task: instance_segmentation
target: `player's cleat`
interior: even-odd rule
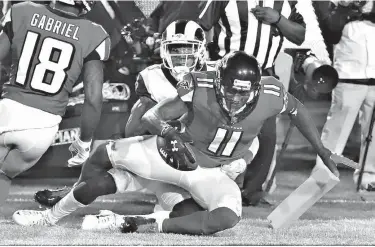
[[[96,215],[86,215],[83,220],[81,227],[84,230],[93,230],[91,231],[100,230],[120,230],[122,225],[124,222],[124,216],[122,215],[116,214],[113,212],[109,210],[100,210],[100,213]]]
[[[131,233],[135,232],[142,233],[154,233],[158,232],[158,224],[156,223],[156,219],[152,218],[148,218],[139,216],[132,217],[130,216],[126,216],[125,218],[124,216],[124,221],[121,225],[121,232],[124,233]]]
[[[34,196],[35,201],[42,205],[43,206],[48,207],[52,207],[57,203],[71,191],[71,188],[65,187],[64,188],[52,190],[47,189],[40,191],[36,192]]]
[[[270,207],[274,205],[264,198],[265,194],[264,192],[257,192],[250,196],[244,194],[243,190],[242,193],[242,205],[244,206],[265,207]]]
[[[32,226],[36,225],[45,226],[50,226],[55,225],[49,221],[47,217],[47,211],[24,210],[17,210],[13,215],[13,220],[18,224],[24,226]]]

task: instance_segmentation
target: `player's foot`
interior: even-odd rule
[[[47,211],[24,210],[17,210],[13,215],[13,220],[18,224],[24,226],[32,226],[36,225],[45,226],[50,226],[55,225],[49,221],[47,215]]]
[[[64,188],[52,190],[47,189],[40,191],[36,192],[34,196],[35,201],[42,205],[43,206],[48,207],[52,207],[70,192],[71,188],[65,187]]]
[[[121,226],[124,222],[124,216],[122,215],[116,214],[113,212],[109,210],[100,210],[100,213],[96,215],[86,215],[84,218],[81,226],[83,230],[107,230],[105,229],[112,230],[120,230]]]
[[[69,151],[71,152],[72,156],[73,157],[68,160],[68,167],[71,167],[82,166],[82,165],[89,157],[90,152],[90,148],[85,149],[79,145],[75,142],[70,146],[69,147]]]
[[[121,232],[126,233],[131,233],[135,232],[142,233],[154,233],[158,232],[158,225],[156,221],[156,219],[152,218],[141,217],[141,216],[132,217],[126,216],[128,217],[124,217],[124,223],[122,223],[121,228]]]
[[[274,205],[271,203],[266,199],[265,198],[265,192],[256,192],[251,195],[246,195],[246,194],[243,189],[242,194],[242,205],[244,206],[265,207],[263,206],[269,207]]]

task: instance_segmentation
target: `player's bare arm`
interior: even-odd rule
[[[143,135],[146,131],[146,130],[141,123],[142,116],[157,103],[148,97],[143,96],[134,104],[131,110],[131,113],[128,119],[125,129],[125,136],[126,138],[134,136]]]
[[[339,173],[335,163],[331,158],[331,151],[324,147],[321,141],[319,133],[314,123],[314,122],[305,106],[297,99],[293,96],[288,93],[285,95],[284,104],[287,103],[285,112],[290,116],[292,122],[300,131],[304,136],[311,144],[317,152],[324,162],[327,167],[338,177]]]
[[[178,95],[176,97],[164,100],[160,102],[155,106],[145,113],[142,118],[142,122],[149,132],[153,134],[159,135],[165,139],[167,145],[172,145],[173,147],[171,150],[174,158],[182,167],[186,167],[186,164],[195,164],[195,158],[192,152],[180,136],[180,133],[172,126],[168,122],[168,121],[177,119],[187,113],[188,113],[188,108],[186,104]],[[192,166],[194,170],[197,166]]]
[[[5,32],[2,31],[0,34],[0,61],[2,61],[7,55],[10,49],[11,44],[10,43],[8,36]]]
[[[85,63],[83,70],[83,79],[85,95],[85,99],[83,107],[81,122],[81,133],[80,137],[82,141],[88,141],[92,140],[94,132],[99,122],[101,114],[102,104],[103,99],[102,97],[103,75],[103,65],[102,61],[98,60],[92,60]]]
[[[1,24],[3,27],[3,29],[0,34],[0,61],[2,61],[7,55],[11,47],[11,43],[10,39],[13,38],[8,35],[12,35],[12,33],[11,22],[10,17],[11,11],[10,9],[6,15],[5,15],[3,20]]]
[[[271,24],[276,25],[279,30],[287,39],[295,44],[300,45],[304,42],[305,38],[306,29],[304,25],[299,23],[295,21],[290,20],[274,9],[269,7],[263,7],[257,6],[251,10],[251,11],[257,19]],[[299,14],[294,12],[296,12],[295,3],[290,3],[294,16]]]
[[[162,134],[164,128],[168,125],[167,122],[168,121],[176,119],[188,112],[188,108],[185,102],[178,96],[171,99],[167,99],[159,103],[144,114],[142,121],[145,126],[152,134],[156,134],[158,135]]]

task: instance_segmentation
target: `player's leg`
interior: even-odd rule
[[[101,160],[96,160],[97,157],[100,156],[99,158],[107,156],[96,153],[99,146],[103,149],[99,152],[105,151],[106,153],[105,145],[102,144],[106,144],[111,140],[95,140],[89,157],[90,161],[83,163],[81,171],[78,181],[74,183],[73,187],[74,187],[83,181],[101,174],[101,173],[105,172],[112,167],[108,160],[104,160],[103,162],[97,162]],[[65,186],[64,188],[54,189],[46,189],[39,191],[35,192],[34,198],[37,202],[44,206],[48,207],[52,207],[70,192],[72,188]],[[95,159],[90,159],[95,152]]]
[[[156,219],[163,219],[171,217],[177,217],[201,210],[203,209],[191,199],[189,193],[181,188],[168,184],[153,180],[148,180],[135,175],[125,170],[113,168],[109,172],[114,179],[117,189],[117,193],[140,191],[156,194],[158,201],[158,205],[161,210],[155,211],[154,213],[146,215],[138,215],[147,219],[151,218]],[[82,229],[87,230],[102,230],[106,229],[115,230],[119,230],[124,221],[124,218],[128,215],[123,215],[117,214],[108,210],[101,210],[99,214],[95,215],[86,215],[82,223]]]
[[[1,170],[0,180],[1,185],[0,196],[0,204],[2,204],[8,194],[11,180],[21,173],[32,167],[42,156],[50,146],[54,139],[58,129],[58,125],[50,128],[34,129],[18,131],[5,132],[0,137],[0,143],[2,143],[0,148],[2,157],[0,170]]]
[[[81,182],[76,186],[62,199],[50,209],[44,211],[20,210],[14,213],[13,218],[18,224],[25,225],[54,225],[57,221],[73,212],[79,208],[84,207],[90,204],[98,197],[104,195],[116,193],[116,185],[112,176],[107,172],[112,166],[107,154],[106,143],[98,146],[94,153],[90,156],[86,162],[88,166],[97,168],[96,175]]]
[[[148,179],[155,180],[179,186],[188,191],[190,191],[189,171],[183,171],[177,170],[168,165],[159,152],[159,147],[157,142],[160,137],[156,136],[145,136],[141,137],[135,137],[118,140],[107,145],[108,155],[114,167],[127,170],[141,177]]]
[[[369,133],[370,123],[373,116],[373,112],[375,105],[375,86],[365,86],[369,88],[368,89],[366,97],[360,109],[359,117],[359,121],[361,126],[361,139],[360,160],[360,164],[363,164],[364,152],[367,144],[366,139]],[[361,184],[362,188],[371,191],[375,190],[375,144],[373,140],[369,144],[366,160],[364,165],[364,171]],[[356,170],[354,174],[354,180],[357,185],[359,174],[359,170]],[[370,134],[371,134],[374,139],[375,136],[375,127]]]
[[[98,167],[98,175],[83,181],[72,189],[68,194],[51,209],[44,211],[40,211],[22,210],[18,211],[13,215],[13,219],[19,224],[24,225],[31,225],[40,224],[45,225],[54,224],[59,220],[79,208],[84,207],[93,202],[97,197],[115,193],[117,190],[118,185],[115,177],[103,169],[101,168],[111,168],[114,163],[112,159],[109,156],[109,150],[112,154],[116,154],[119,150],[124,156],[125,162],[133,162],[142,168],[149,166],[150,159],[143,159],[140,157],[147,157],[149,150],[146,150],[148,146],[144,144],[144,137],[134,137],[117,141],[113,144],[109,145],[103,144],[98,146],[96,150],[89,158],[86,162],[89,167]],[[151,157],[151,161],[158,162],[153,157]]]
[[[362,87],[366,87],[366,86],[347,83],[339,82],[336,87],[332,92],[332,101],[325,125],[323,127],[321,139],[324,146],[333,152],[341,155],[343,151],[358,114],[360,108],[367,94],[367,90]],[[317,162],[314,170],[325,165],[319,157],[317,157]]]
[[[140,221],[136,218],[129,217],[125,219],[126,223],[122,230],[143,232],[151,230],[168,233],[173,233],[199,235],[206,235],[211,234],[231,228],[239,222],[242,208],[241,205],[241,193],[236,183],[232,180],[218,168],[204,169],[199,168],[193,171],[189,177],[191,184],[191,194],[195,201],[207,210],[203,211],[197,211],[180,217],[161,219],[144,219]]]
[[[246,205],[257,205],[261,200],[264,194],[263,191],[262,186],[266,179],[268,174],[273,172],[273,169],[271,169],[271,164],[272,162],[276,144],[276,117],[271,117],[265,121],[261,130],[260,134],[258,135],[259,141],[259,149],[257,153],[254,158],[248,166],[244,174],[243,191],[242,189],[243,203]]]
[[[239,222],[241,216],[242,208],[241,193],[236,183],[223,173],[217,171],[215,178],[201,180],[200,182],[196,183],[196,186],[192,195],[195,199],[200,201],[205,200],[207,211],[200,211],[181,217],[164,220],[161,229],[164,232],[200,235],[204,235],[213,234],[217,232],[232,228]]]

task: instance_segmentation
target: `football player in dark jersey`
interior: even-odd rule
[[[142,127],[141,118],[144,113],[159,102],[168,98],[175,98],[178,94],[176,88],[178,81],[185,74],[192,71],[210,71],[214,70],[214,66],[206,62],[206,51],[205,47],[206,41],[204,30],[195,22],[187,20],[178,20],[171,23],[162,35],[161,48],[161,56],[163,63],[150,66],[139,73],[136,83],[136,93],[139,98],[132,108],[125,130],[125,136],[130,137],[145,134],[147,130]],[[180,188],[176,187],[156,181],[152,182],[147,182],[137,178],[132,178],[132,180],[139,185],[129,186],[133,191],[143,189],[149,189],[149,192],[157,195],[159,203],[156,206],[170,211],[176,204],[190,196]],[[51,207],[55,204],[70,192],[71,188],[65,187],[60,189],[52,190],[47,189],[39,191],[35,194],[35,200],[44,206]],[[109,221],[105,220],[101,221],[102,217],[95,217],[97,222],[92,221],[82,228],[89,229],[99,228],[101,229],[105,228]],[[78,184],[85,179],[96,175],[95,170],[83,165],[82,174],[76,184]],[[130,174],[125,174],[117,173],[112,176],[121,176],[116,179],[124,179],[129,180]],[[182,125],[180,121],[172,121],[180,129]],[[96,140],[93,145],[97,146],[104,141],[101,140]],[[168,200],[163,201],[164,195],[168,193]],[[106,210],[101,216],[110,214]],[[100,226],[101,222],[106,225]],[[86,221],[87,216],[84,221],[84,226]]]
[[[159,232],[187,234],[211,234],[233,227],[239,222],[242,210],[240,190],[234,180],[245,168],[246,164],[251,161],[258,149],[258,145],[256,137],[265,119],[282,112],[289,114],[294,123],[312,144],[333,173],[338,176],[336,165],[330,158],[331,152],[321,144],[319,134],[307,111],[301,103],[285,91],[282,84],[276,79],[272,77],[261,78],[260,68],[255,58],[242,52],[235,52],[227,55],[222,59],[215,72],[190,72],[177,86],[178,96],[172,99],[166,99],[147,112],[142,118],[147,125],[150,132],[159,134],[154,136],[141,136],[119,140],[99,146],[87,161],[93,166],[110,171],[88,179],[77,186],[51,209],[44,211],[22,210],[16,212],[13,217],[18,224],[29,226],[55,224],[59,219],[92,202],[99,196],[111,194],[124,187],[124,181],[115,179],[111,174],[125,170],[147,179],[156,180],[179,186],[188,191],[201,208],[179,217],[169,218],[124,217],[122,228],[124,232],[153,230]],[[180,133],[168,124],[168,120],[175,119],[188,113],[188,119],[184,133]]]
[[[0,60],[4,59],[8,52],[12,51],[12,63],[10,79],[3,87],[3,93],[0,105],[0,203],[4,201],[8,193],[11,180],[16,176],[34,165],[41,157],[53,142],[59,125],[68,103],[68,96],[80,74],[83,73],[83,78],[85,89],[85,101],[83,107],[80,138],[69,149],[77,151],[78,156],[88,155],[90,146],[94,131],[100,119],[102,102],[103,66],[102,61],[108,59],[110,48],[110,41],[108,35],[101,26],[83,18],[82,15],[91,10],[94,1],[85,1],[61,0],[47,6],[30,2],[19,3],[12,6],[4,17],[2,23],[3,27],[0,37]]]

